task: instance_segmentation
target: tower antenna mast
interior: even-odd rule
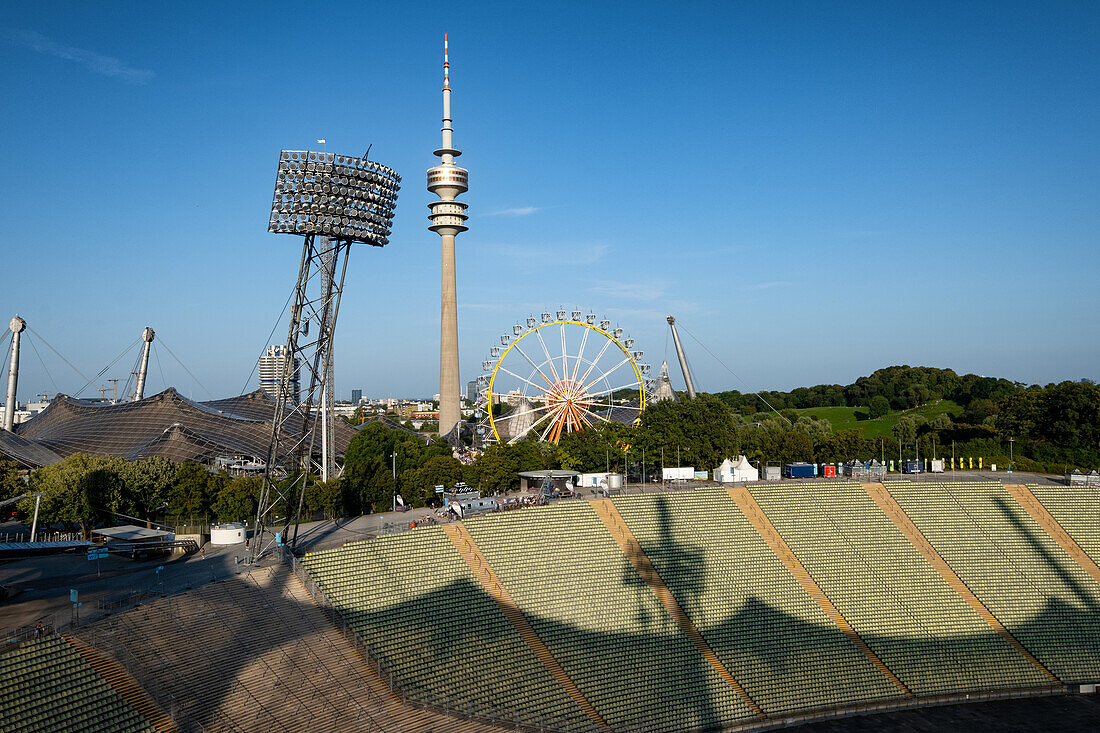
[[[462,153],[454,147],[451,113],[451,89],[449,83],[449,57],[448,36],[444,33],[442,145],[433,153],[441,159],[440,164],[427,170],[427,190],[440,199],[430,203],[429,229],[441,237],[442,248],[439,434],[454,445],[459,441],[457,427],[461,417],[459,399],[460,386],[455,258],[455,237],[466,230],[467,205],[455,199],[468,190],[468,171],[454,164],[454,159]]]

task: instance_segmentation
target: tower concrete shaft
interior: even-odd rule
[[[9,327],[12,332],[11,356],[3,418],[3,428],[8,431],[13,431],[19,366],[21,333],[26,329],[26,321],[16,315],[10,322]]]
[[[134,401],[138,401],[143,399],[148,367],[151,345],[155,337],[155,333],[152,328],[147,327],[143,330],[142,337],[144,342],[142,355],[140,365],[135,384]]]
[[[462,153],[453,146],[453,132],[450,106],[449,65],[448,41],[445,33],[444,48],[444,65],[442,146],[433,153],[441,159],[441,164],[427,170],[427,189],[440,199],[429,204],[430,230],[440,235],[442,247],[439,435],[444,436],[451,432],[460,419],[460,387],[455,252],[455,235],[467,230],[466,204],[455,199],[468,190],[468,171],[454,164],[454,159]]]
[[[691,400],[695,399],[696,395],[691,375],[675,324],[675,318],[671,315],[667,317],[672,333],[675,347],[680,365],[684,376],[688,397]]]

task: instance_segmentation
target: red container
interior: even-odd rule
[[[822,466],[822,473],[823,477],[836,477],[836,466],[832,464],[826,464]]]

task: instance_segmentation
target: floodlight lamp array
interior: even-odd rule
[[[391,168],[363,158],[313,151],[284,151],[280,155],[268,231],[304,235],[322,235],[344,240],[382,246],[388,243],[402,177]]]

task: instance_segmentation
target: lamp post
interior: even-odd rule
[[[1010,451],[1010,460],[1007,472],[1012,474],[1013,466],[1013,451],[1014,437],[1009,437]]]

